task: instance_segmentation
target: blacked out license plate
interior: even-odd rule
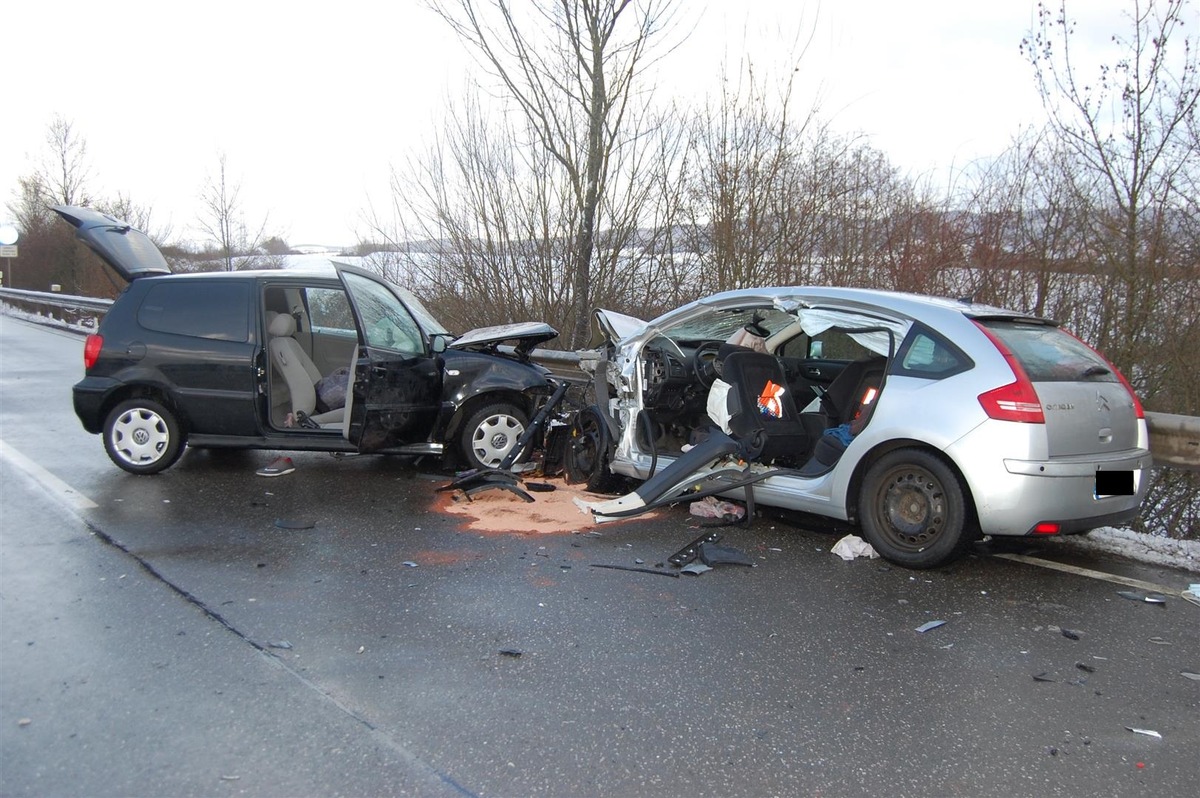
[[[1096,471],[1095,496],[1099,498],[1110,496],[1125,496],[1134,494],[1134,472],[1130,470],[1115,470],[1111,471]]]

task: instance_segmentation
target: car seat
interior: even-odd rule
[[[320,371],[293,336],[296,330],[296,320],[290,315],[280,313],[270,320],[268,331],[270,338],[268,345],[271,361],[284,379],[291,397],[291,411],[294,418],[300,418],[302,413],[323,428],[342,428],[345,415],[345,407],[314,415],[317,399],[315,385],[322,377]]]
[[[829,385],[825,392],[821,395],[820,404],[824,417],[823,426],[831,428],[852,422],[858,415],[864,399],[872,387],[876,392],[880,389],[888,360],[882,356],[873,356],[864,359],[851,362]]]
[[[812,435],[796,408],[780,361],[773,355],[751,351],[734,351],[725,358],[722,367],[722,378],[731,385],[728,397],[730,415],[729,426],[733,438],[762,444],[761,461],[768,463],[777,459],[800,461],[811,451]]]

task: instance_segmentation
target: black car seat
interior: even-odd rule
[[[730,429],[733,438],[741,440],[755,440],[762,443],[761,461],[768,462],[778,459],[801,461],[807,456],[812,444],[811,435],[795,405],[781,363],[773,355],[750,351],[737,351],[729,354],[724,360],[722,367],[722,378],[732,386],[729,393]]]
[[[881,385],[887,362],[884,356],[873,356],[868,358],[852,362],[832,381],[821,397],[820,403],[824,418],[823,426],[831,428],[852,422],[859,413],[864,399],[872,388],[877,392]]]

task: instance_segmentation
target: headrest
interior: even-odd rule
[[[273,319],[269,322],[268,331],[270,336],[275,337],[290,337],[295,333],[296,329],[295,319],[289,314],[280,313]]]

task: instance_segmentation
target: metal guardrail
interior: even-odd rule
[[[1158,466],[1200,471],[1200,418],[1166,413],[1145,412],[1154,462]],[[26,306],[50,309],[50,316],[71,329],[86,330],[91,319],[104,314],[112,304],[111,300],[14,289],[0,289],[0,299],[6,307],[10,303],[21,309]],[[579,353],[545,349],[538,349],[531,353],[531,359],[545,366],[561,376],[570,376],[581,360]],[[47,315],[38,310],[28,311],[42,317]]]

